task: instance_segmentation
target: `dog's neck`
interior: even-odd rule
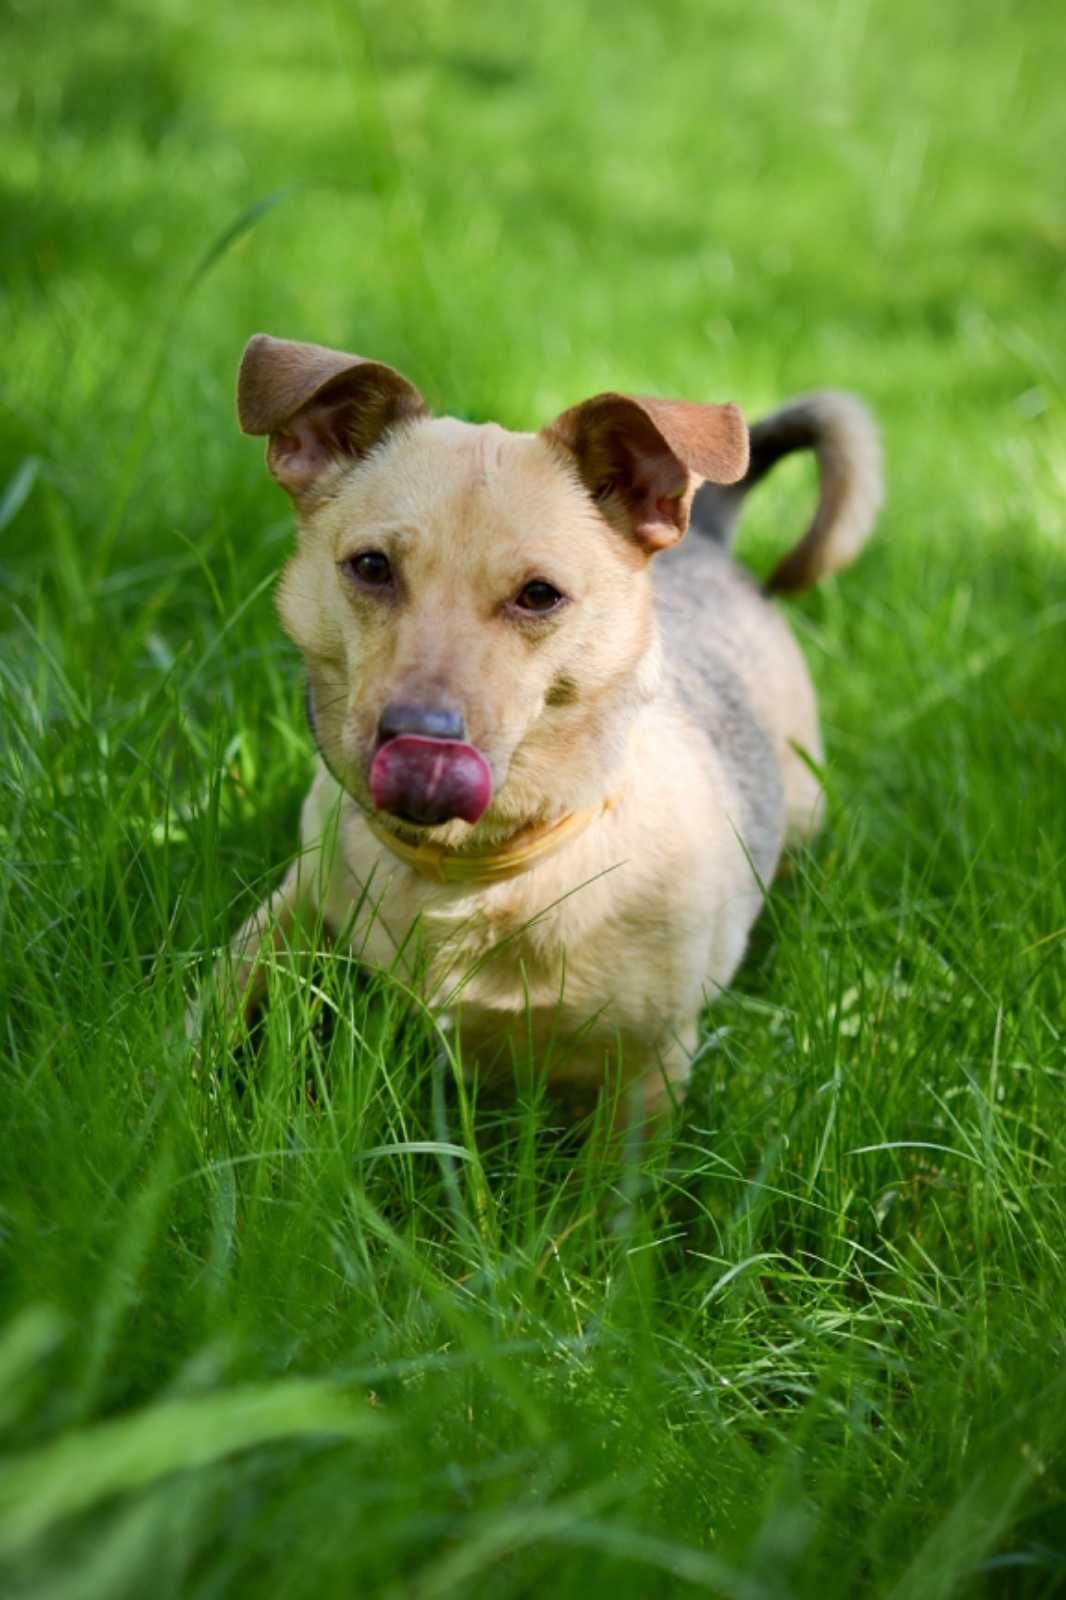
[[[525,873],[575,839],[615,803],[615,796],[609,796],[599,805],[577,809],[552,822],[528,824],[501,842],[491,846],[455,849],[430,841],[412,843],[382,824],[379,818],[368,815],[365,820],[371,832],[393,854],[415,871],[437,883],[482,886],[502,882]]]

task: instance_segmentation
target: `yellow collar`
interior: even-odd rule
[[[492,884],[522,874],[578,836],[613,804],[613,796],[600,805],[573,811],[554,823],[530,824],[495,848],[476,851],[460,851],[430,842],[412,844],[392,833],[374,817],[367,815],[365,819],[374,836],[403,862],[424,876],[443,884],[463,883],[474,885]]]

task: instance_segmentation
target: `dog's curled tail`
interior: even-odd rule
[[[877,427],[863,403],[846,392],[826,390],[799,397],[755,424],[750,431],[750,463],[744,478],[734,486],[703,485],[694,499],[692,519],[695,527],[729,546],[745,495],[783,456],[804,448],[815,451],[819,475],[819,499],[810,528],[773,571],[766,587],[771,593],[799,592],[852,562],[867,540],[883,498],[881,452]]]

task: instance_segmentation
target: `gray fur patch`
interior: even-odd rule
[[[671,686],[694,727],[718,753],[740,797],[741,813],[736,820],[743,842],[762,881],[771,881],[782,847],[785,820],[783,779],[770,736],[755,716],[736,668],[737,651],[751,648],[752,607],[768,607],[751,578],[717,545],[696,536],[658,557],[654,566],[656,600],[666,668]]]

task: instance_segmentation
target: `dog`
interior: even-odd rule
[[[267,437],[267,467],[293,504],[299,537],[277,592],[281,623],[302,654],[318,769],[302,811],[301,850],[277,891],[238,932],[227,971],[240,1004],[249,1009],[265,990],[266,954],[323,934],[346,941],[358,962],[396,970],[457,1027],[463,1062],[490,1080],[534,1067],[564,1092],[589,1094],[615,1073],[652,1118],[681,1098],[695,1049],[699,1013],[732,979],[786,843],[811,838],[822,819],[822,749],[812,680],[774,596],[801,590],[851,562],[869,536],[882,496],[878,432],[856,398],[827,390],[793,401],[748,430],[738,408],[606,392],[572,407],[534,435],[432,416],[415,385],[387,365],[334,350],[258,334],[247,344],[238,375],[237,416],[244,434]],[[732,533],[746,493],[786,453],[811,449],[819,462],[819,503],[811,526],[761,589],[731,555]]]

